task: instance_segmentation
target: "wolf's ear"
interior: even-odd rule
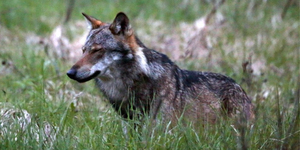
[[[113,22],[110,26],[109,28],[113,34],[118,35],[123,35],[128,36],[132,35],[133,32],[131,26],[129,22],[129,20],[126,14],[122,12],[119,12],[116,16]]]
[[[103,23],[101,21],[94,18],[85,14],[86,13],[82,13],[82,14],[85,18],[87,21],[89,25],[90,29],[95,29],[100,27]]]

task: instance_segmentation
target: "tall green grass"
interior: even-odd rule
[[[178,125],[171,129],[167,124],[157,124],[153,126],[146,120],[145,125],[138,129],[133,128],[134,121],[125,121],[113,111],[102,96],[91,82],[80,84],[68,79],[65,73],[71,66],[72,62],[48,55],[43,44],[28,44],[26,40],[31,32],[41,36],[48,36],[52,29],[63,22],[68,2],[59,1],[46,1],[13,0],[0,3],[0,42],[1,46],[0,57],[0,149],[241,149],[245,147],[252,149],[299,149],[300,130],[299,125],[299,85],[300,79],[299,24],[299,3],[295,2],[290,7],[284,19],[278,18],[286,1],[240,1],[236,0],[226,1],[218,10],[226,17],[226,25],[208,33],[217,39],[213,44],[212,58],[208,60],[186,60],[176,62],[183,68],[197,70],[205,70],[223,73],[232,77],[247,91],[252,98],[255,106],[256,118],[252,125],[246,128],[239,126],[232,120],[223,120],[217,124],[201,126],[196,129],[188,125]],[[190,22],[208,13],[212,6],[210,1],[155,1],[114,1],[76,1],[71,20],[66,26],[70,26],[77,20],[83,18],[79,13],[84,12],[105,21],[111,21],[117,12],[122,11],[127,12],[137,30],[147,28],[147,26],[139,26],[139,20],[155,19],[163,21],[168,29],[176,31],[178,23],[183,21]],[[265,66],[260,75],[254,75],[249,72],[243,72],[242,62],[262,60]],[[24,120],[25,110],[30,114],[31,121],[27,121],[23,126],[19,123]],[[126,135],[123,131],[125,126],[128,130]],[[250,46],[248,42],[254,42]],[[171,130],[163,130],[167,127]]]

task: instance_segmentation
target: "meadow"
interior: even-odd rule
[[[49,1],[11,0],[0,3],[0,117],[0,149],[254,149],[300,149],[300,111],[299,107],[300,83],[300,2],[291,0],[251,0],[247,1],[231,0],[226,1],[204,0],[183,0],[149,1],[141,0],[123,1],[119,0],[103,1],[63,1],[55,0]],[[179,124],[170,130],[169,124],[158,124],[150,128],[149,121],[145,120],[144,126],[136,130],[132,127],[136,120],[124,121],[110,106],[95,86],[93,81],[81,84],[71,80],[66,75],[67,71],[81,54],[81,48],[88,29],[80,12],[84,12],[106,22],[111,22],[115,16],[120,11],[126,12],[136,33],[146,46],[167,54],[179,66],[185,69],[218,72],[231,77],[242,86],[252,99],[255,109],[256,119],[249,125],[240,125],[232,119],[223,120],[213,125],[208,124],[201,126],[196,129],[192,126]],[[128,133],[124,135],[123,128],[128,128]]]

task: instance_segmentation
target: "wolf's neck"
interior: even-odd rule
[[[150,68],[146,57],[143,51],[144,48],[140,47],[136,50],[135,54],[136,60],[135,64],[136,62],[137,66],[138,67],[139,67],[143,74],[144,73],[145,75],[149,75],[150,73]]]

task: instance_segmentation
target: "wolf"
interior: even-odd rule
[[[231,117],[239,115],[248,120],[254,117],[253,106],[250,99],[242,88],[232,79],[224,75],[217,73],[185,70],[181,69],[164,54],[149,48],[144,45],[135,34],[126,13],[120,12],[116,16],[112,23],[105,23],[82,12],[89,25],[90,29],[86,42],[82,48],[83,54],[81,58],[77,61],[67,73],[68,77],[79,82],[85,82],[94,79],[97,86],[115,110],[123,117],[128,119],[132,119],[138,116],[149,116],[155,120],[159,114],[164,121],[176,122],[182,117],[193,122],[215,122],[223,115]]]

